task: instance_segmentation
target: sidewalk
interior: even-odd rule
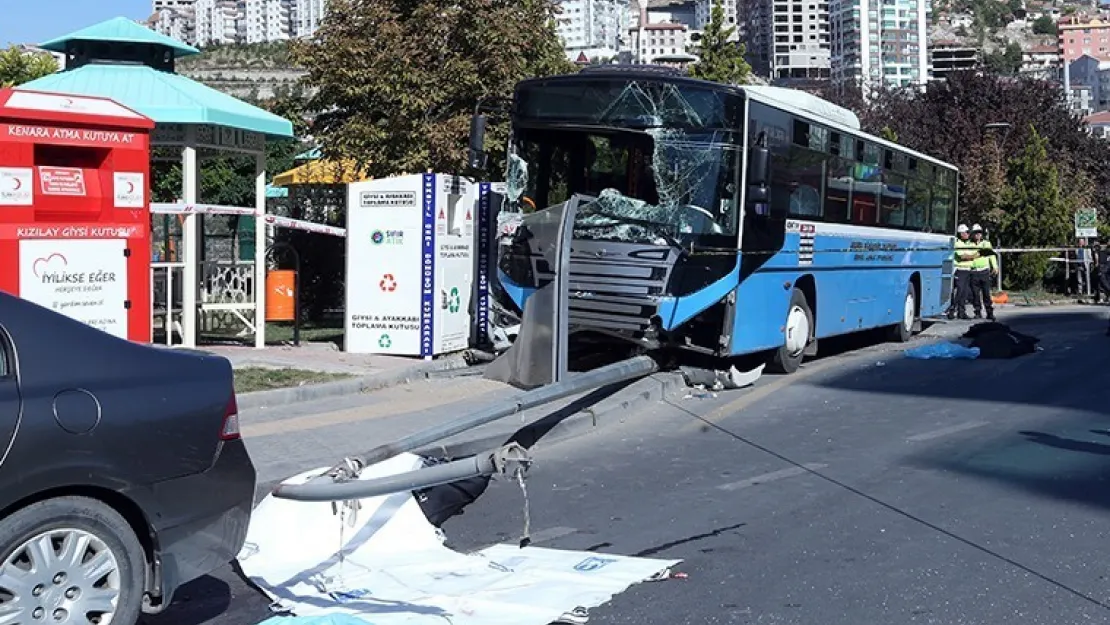
[[[240,409],[257,408],[268,406],[285,406],[296,403],[311,402],[330,397],[362,394],[425,379],[432,373],[458,371],[469,368],[460,355],[445,355],[432,360],[386,355],[352,354],[340,351],[333,343],[304,343],[300,346],[270,346],[260,349],[243,346],[207,346],[199,349],[227,358],[235,369],[252,367],[283,369],[294,369],[351,376],[347,379],[323,383],[274,389],[240,394],[238,400]]]

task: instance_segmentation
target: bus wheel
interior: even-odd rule
[[[902,313],[902,320],[897,324],[889,328],[889,340],[902,343],[909,341],[913,335],[913,330],[916,320],[916,301],[917,293],[914,285],[911,281],[907,286]]]
[[[790,374],[796,372],[803,360],[806,348],[814,333],[813,315],[803,292],[795,288],[792,293],[785,324],[785,340],[783,345],[774,352],[769,367],[774,372]]]

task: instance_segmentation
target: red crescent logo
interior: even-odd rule
[[[128,192],[129,194],[134,193],[135,189],[135,187],[134,183],[129,181],[127,184],[128,184]]]
[[[13,190],[17,190],[16,191],[20,190],[22,186],[22,181],[18,178],[12,178],[13,182],[14,182],[14,186]]]

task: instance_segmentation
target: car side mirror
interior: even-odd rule
[[[486,115],[476,114],[471,118],[469,144],[469,155],[468,159],[470,167],[477,170],[484,169],[486,165],[487,158],[487,154],[484,148],[487,120]]]

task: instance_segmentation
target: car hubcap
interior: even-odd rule
[[[119,563],[115,555],[102,540],[90,533],[79,529],[61,528],[42,533],[20,545],[0,564],[0,625],[13,624],[27,625],[38,623],[49,625],[63,623],[109,625],[117,611],[121,580]]]
[[[786,327],[786,347],[789,354],[793,357],[795,357],[804,351],[808,338],[810,332],[808,315],[800,306],[793,306],[788,315]]]
[[[912,331],[915,314],[915,300],[913,294],[908,294],[905,301],[903,322],[905,330],[908,332]]]

